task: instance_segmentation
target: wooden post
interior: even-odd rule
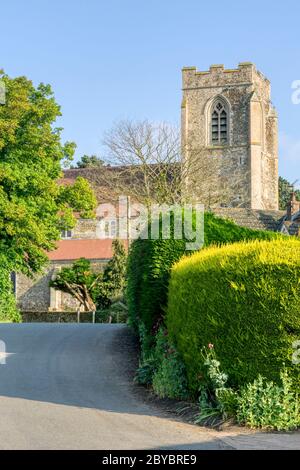
[[[95,313],[97,312],[93,311],[92,314],[92,323],[95,324]]]
[[[80,323],[80,309],[78,309],[77,312],[77,323]]]

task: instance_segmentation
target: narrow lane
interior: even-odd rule
[[[165,414],[154,405],[145,403],[133,385],[130,376],[130,371],[134,366],[127,327],[120,325],[58,324],[1,324],[0,329],[0,339],[6,343],[6,365],[0,365],[0,449],[180,449],[223,449],[228,446],[217,437],[215,432],[184,423]]]

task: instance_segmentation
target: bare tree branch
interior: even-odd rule
[[[128,120],[123,120],[116,124],[110,131],[105,134],[103,142],[107,150],[104,160],[108,166],[104,167],[101,177],[114,194],[122,194],[131,196],[133,200],[143,203],[148,207],[153,203],[174,205],[184,202],[196,201],[211,207],[222,204],[237,207],[242,203],[236,196],[244,191],[245,169],[241,170],[237,167],[236,174],[226,174],[226,159],[222,156],[213,156],[211,150],[206,148],[195,149],[191,146],[182,148],[179,129],[167,123],[152,123],[147,120],[135,122]]]

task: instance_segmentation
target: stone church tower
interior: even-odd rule
[[[225,70],[223,65],[213,65],[208,72],[197,71],[195,67],[183,68],[182,135],[183,171],[185,173],[185,189],[188,196],[207,206],[240,207],[263,210],[278,210],[278,139],[277,114],[271,102],[270,82],[250,63],[240,63],[238,69]]]

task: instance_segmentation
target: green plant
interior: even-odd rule
[[[136,372],[135,381],[138,383],[151,386],[155,372],[159,366],[163,352],[164,348],[164,340],[162,331],[159,331],[156,337],[149,335],[143,322],[140,322],[138,326],[139,330],[140,350],[140,357],[139,366]]]
[[[77,163],[76,167],[79,168],[99,168],[103,167],[105,163],[104,162],[103,160],[95,155],[86,155],[85,153]]]
[[[210,395],[207,390],[201,388],[198,401],[199,411],[197,416],[194,421],[195,424],[205,425],[206,424],[214,425],[220,422],[222,418],[222,414],[220,409],[215,402],[212,401]]]
[[[139,328],[139,333],[140,345],[141,357],[142,361],[146,360],[147,359],[153,355],[155,348],[157,352],[157,346],[156,348],[157,342],[159,346],[161,343],[161,334],[160,334],[156,337],[148,335],[145,325],[141,322],[140,321]]]
[[[285,179],[281,177],[279,177],[279,205],[281,210],[286,210],[291,197],[291,193],[293,188],[293,186],[290,182]],[[295,190],[297,200],[300,200],[300,190]]]
[[[285,368],[280,374],[281,384],[279,385],[266,380],[260,375],[253,383],[249,384],[242,388],[237,400],[238,407],[237,412],[237,418],[239,423],[248,425],[253,428],[261,428],[274,429],[279,431],[286,430],[293,430],[300,426],[300,417],[299,398],[298,393],[294,393],[292,381],[288,374],[288,372]]]
[[[109,307],[101,310],[96,310],[96,323],[127,323],[127,319],[128,317],[127,312],[127,308],[125,304],[123,300],[123,299],[113,304]]]
[[[222,366],[229,377],[229,387],[237,388],[256,379],[260,373],[269,380],[280,381],[280,371],[283,363],[289,364],[290,374],[297,388],[300,384],[300,365],[292,365],[293,342],[300,337],[300,317],[299,313],[300,293],[300,250],[299,240],[289,238],[270,241],[245,242],[219,247],[210,247],[180,261],[173,267],[169,291],[169,301],[166,322],[169,333],[186,366],[190,391],[197,393],[199,386],[199,375],[206,373],[201,352],[203,347],[210,342],[214,343],[217,355],[222,361]]]
[[[152,383],[154,392],[161,398],[170,398],[185,399],[188,397],[186,376],[185,367],[180,357],[173,344],[171,344],[166,330],[161,327],[156,336],[156,342],[153,354],[155,361],[155,367],[153,371]]]
[[[167,332],[162,328],[159,329],[154,340],[153,337],[148,335],[145,326],[141,323],[140,328],[141,351],[140,360],[140,364],[135,377],[136,382],[146,385],[152,385],[155,393],[162,398],[171,398],[184,399],[188,397],[186,375],[184,365],[174,346],[169,343]]]
[[[154,374],[157,367],[157,362],[155,356],[151,356],[143,360],[140,360],[139,366],[136,372],[135,377],[135,382],[140,384],[143,385],[152,385],[153,379]]]
[[[113,257],[109,260],[104,269],[103,275],[98,287],[98,292],[96,298],[96,303],[98,308],[106,308],[111,305],[115,297],[122,295],[125,285],[126,272],[127,256],[125,248],[123,244],[118,238],[112,241],[113,251]]]
[[[110,307],[115,297],[121,294],[125,283],[126,259],[126,252],[122,243],[118,240],[113,240],[113,257],[100,272],[95,272],[90,261],[84,258],[77,260],[70,266],[65,267],[57,274],[55,279],[50,281],[50,286],[56,289],[69,294],[75,298],[85,309],[85,311],[96,311],[96,306],[100,309],[106,309]]]
[[[201,378],[199,390],[199,406],[200,412],[195,421],[196,424],[203,424],[207,422],[214,424],[219,421],[233,417],[236,415],[236,392],[227,386],[228,378],[227,374],[222,371],[220,362],[217,358],[214,348],[214,345],[210,343],[207,348],[203,348],[202,353],[202,359],[204,367],[204,374]]]
[[[6,259],[1,253],[0,255],[0,322],[4,322],[9,321],[16,323],[21,322],[22,320],[20,313],[16,305],[16,301],[13,292],[12,284],[11,279],[11,268]]]
[[[195,421],[196,424],[203,424],[208,423],[213,425],[228,418],[234,418],[240,423],[255,428],[260,428],[280,430],[290,430],[295,429],[300,426],[300,416],[299,397],[298,393],[293,390],[293,380],[289,377],[287,369],[280,371],[280,384],[268,381],[260,375],[255,381],[244,386],[239,390],[235,391],[227,386],[228,376],[221,370],[220,363],[217,359],[213,345],[209,345],[209,349],[204,348],[203,353],[203,362],[206,369],[206,375],[203,380],[200,387],[199,407],[200,411]]]
[[[162,358],[161,362],[158,368],[154,373],[152,383],[154,392],[161,398],[187,399],[189,395],[188,393],[185,367],[177,351],[173,348],[169,348]]]
[[[131,245],[129,253],[127,275],[127,294],[129,313],[129,324],[138,332],[140,322],[144,322],[148,335],[152,333],[153,326],[164,317],[167,301],[168,286],[172,265],[186,254],[186,239],[180,240],[174,239],[172,232],[174,225],[174,219],[171,219],[171,239],[145,240],[139,239],[134,241]],[[270,232],[257,231],[238,226],[229,220],[219,218],[210,213],[205,213],[204,239],[206,247],[212,244],[226,244],[244,240],[263,239],[271,239],[278,238],[278,234]],[[177,218],[183,215],[176,213],[175,218],[178,224]]]
[[[0,322],[7,322],[20,323],[22,320],[21,314],[17,308],[14,296],[12,292],[10,291],[6,291],[8,292],[0,292]]]
[[[154,354],[155,338],[152,336],[148,335],[145,327],[142,321],[138,325],[138,333],[140,345],[140,351],[139,366],[136,372],[135,377],[135,382],[144,385],[151,385],[154,373],[157,366],[157,362],[156,358]]]
[[[55,279],[50,281],[50,286],[56,289],[69,294],[75,298],[85,309],[85,311],[96,311],[95,299],[97,291],[103,275],[102,272],[95,273],[92,269],[91,262],[83,257],[81,259],[77,260],[69,267],[69,266],[62,268],[60,272],[58,272]]]
[[[71,160],[76,147],[74,143],[61,143],[62,128],[56,126],[56,121],[61,115],[60,107],[56,102],[50,85],[41,84],[36,87],[25,77],[12,78],[0,71],[0,79],[6,90],[6,106],[0,106],[0,253],[11,263],[13,271],[31,275],[39,271],[48,262],[46,252],[56,248],[56,241],[60,239],[61,230],[73,227],[76,222],[74,211],[82,217],[91,217],[96,206],[96,198],[88,182],[80,177],[71,185],[58,184],[62,174],[62,164]]]
[[[208,349],[204,348],[203,351],[203,363],[206,368],[207,383],[213,390],[217,390],[222,389],[225,387],[228,380],[228,375],[220,369],[220,363],[217,358],[214,349],[214,345],[209,342]]]

